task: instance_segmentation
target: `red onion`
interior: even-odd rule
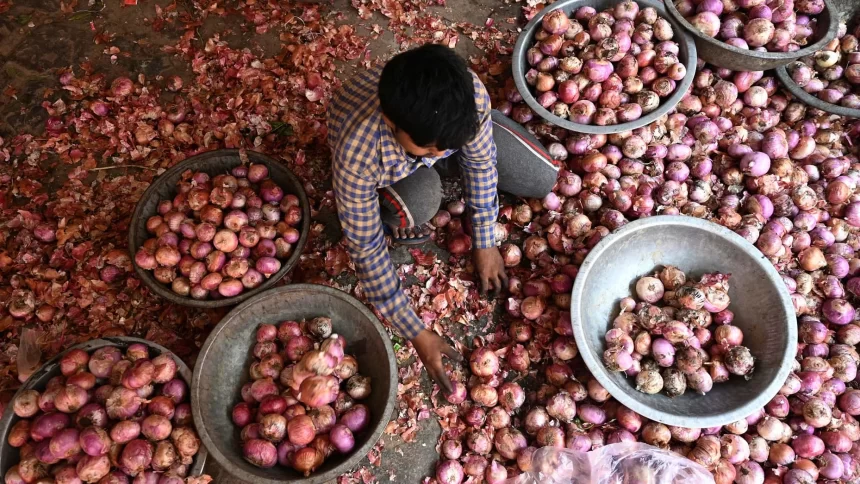
[[[243,455],[246,460],[257,467],[266,468],[273,467],[278,461],[277,448],[270,442],[259,439],[251,439],[243,443]]]
[[[850,323],[854,319],[855,311],[849,302],[843,299],[828,299],[822,307],[822,312],[827,320],[832,324],[843,325]]]
[[[463,468],[459,462],[455,460],[446,460],[439,463],[436,470],[436,478],[440,484],[460,484],[464,478],[464,472]]]
[[[804,435],[798,435],[791,443],[792,448],[798,457],[810,459],[819,456],[825,451],[825,446],[823,441],[818,437],[814,435],[802,434]]]
[[[79,478],[86,482],[95,482],[107,475],[110,471],[111,463],[107,455],[95,456],[86,455],[76,464],[76,471]]]
[[[499,360],[497,355],[488,347],[481,347],[474,350],[470,356],[470,366],[473,373],[478,376],[485,377],[491,376],[499,370]]]

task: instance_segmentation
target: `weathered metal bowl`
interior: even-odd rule
[[[61,374],[59,362],[66,353],[74,349],[80,349],[90,353],[102,347],[113,346],[124,350],[132,344],[139,343],[147,345],[150,350],[150,356],[154,357],[165,353],[172,354],[167,348],[147,340],[131,337],[105,337],[105,338],[93,340],[73,346],[48,361],[37,370],[17,392],[32,389],[40,391],[44,390],[50,379]],[[12,412],[10,402],[10,406],[0,419],[0,471],[0,476],[4,476],[9,469],[19,462],[19,451],[8,444],[8,435],[12,427],[21,419]],[[207,457],[207,449],[202,445],[189,471],[190,476],[201,476]],[[179,358],[174,355],[179,375],[190,386],[192,380],[190,368]],[[12,401],[19,395],[16,393]]]
[[[602,240],[590,253],[581,266],[572,291],[571,312],[574,335],[581,355],[592,374],[619,402],[645,417],[670,425],[699,428],[723,425],[744,418],[763,407],[776,394],[787,378],[795,355],[797,339],[797,324],[792,303],[781,277],[766,258],[750,243],[726,228],[697,218],[680,216],[656,216],[632,222]],[[730,307],[735,315],[733,323],[744,331],[744,343],[756,358],[755,369],[750,380],[735,376],[725,383],[714,384],[712,391],[704,395],[689,391],[674,399],[661,394],[650,395],[636,391],[634,379],[606,369],[601,358],[605,349],[604,336],[619,312],[618,304],[621,298],[631,295],[636,279],[666,265],[676,265],[690,277],[700,277],[703,273],[718,272],[730,274]]]
[[[228,298],[199,300],[179,295],[153,277],[152,272],[140,268],[134,261],[134,255],[137,251],[151,235],[146,229],[146,220],[157,213],[157,206],[160,201],[166,199],[173,199],[177,192],[177,184],[183,173],[189,170],[205,172],[211,176],[228,173],[230,169],[241,164],[238,149],[207,152],[194,156],[173,166],[153,181],[136,206],[129,229],[129,248],[137,275],[147,287],[158,295],[172,302],[185,306],[211,308],[235,305],[254,296],[273,286],[290,272],[298,262],[310,231],[310,207],[302,182],[283,164],[261,153],[248,151],[249,162],[267,165],[270,178],[283,189],[285,194],[292,194],[298,197],[302,211],[302,220],[299,229],[300,237],[288,259],[282,262],[281,269],[266,280],[257,288],[246,290],[237,296]]]
[[[816,17],[819,24],[813,36],[814,42],[799,50],[792,52],[760,52],[734,47],[718,39],[705,35],[686,20],[675,7],[674,0],[668,0],[664,3],[669,13],[694,39],[699,57],[711,64],[728,69],[740,71],[762,71],[776,68],[786,65],[792,61],[811,54],[819,50],[828,42],[836,36],[838,28],[838,16],[834,14],[833,7],[829,0],[825,0],[825,10]]]
[[[793,81],[787,71],[786,66],[781,66],[776,71],[778,78],[783,85],[798,101],[815,108],[823,111],[841,116],[856,118],[860,118],[860,109],[853,109],[825,102],[814,95],[807,92]],[[839,13],[841,21],[845,22],[849,28],[849,32],[860,23],[860,2],[853,0],[830,0],[833,7]]]
[[[848,24],[849,29],[855,27],[860,22],[860,18],[857,16],[860,11],[860,3],[855,0],[830,0],[832,6],[840,15],[840,19]]]
[[[569,15],[579,7],[590,6],[600,11],[611,7],[619,2],[612,0],[562,0],[554,3],[540,11],[523,29],[518,38],[513,51],[512,67],[515,86],[529,107],[542,118],[557,126],[579,133],[596,134],[613,134],[638,128],[650,124],[673,109],[684,96],[692,83],[696,67],[697,56],[696,45],[683,27],[672,17],[667,14],[662,1],[656,0],[635,0],[642,7],[652,7],[672,25],[675,36],[673,40],[679,44],[679,59],[684,65],[688,74],[685,78],[677,83],[675,91],[661,103],[658,108],[634,121],[608,126],[588,125],[576,123],[553,114],[538,103],[525,80],[525,74],[530,68],[527,59],[527,50],[533,45],[535,33],[540,29],[543,17],[550,11],[560,9]]]
[[[202,440],[218,463],[236,478],[257,484],[295,483],[318,484],[329,482],[358,464],[380,437],[388,423],[396,401],[397,385],[397,368],[390,339],[380,322],[367,307],[346,293],[326,286],[305,284],[297,284],[272,289],[234,308],[210,334],[202,348],[195,367],[191,395],[195,424]],[[243,458],[239,436],[240,430],[231,420],[231,408],[241,400],[240,389],[249,380],[248,371],[257,328],[262,323],[276,324],[281,321],[306,319],[326,315],[332,319],[333,332],[344,336],[347,342],[347,352],[357,359],[360,373],[371,378],[372,393],[364,402],[371,411],[370,425],[364,432],[355,434],[355,449],[347,456],[333,454],[308,478],[289,468],[280,466],[268,469],[255,467]]]
[[[808,106],[836,115],[854,118],[860,118],[860,109],[854,109],[826,102],[807,92],[792,80],[784,65],[776,69],[776,73],[779,80],[786,89],[800,102]]]

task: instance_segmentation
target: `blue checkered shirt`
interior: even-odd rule
[[[359,74],[347,82],[333,95],[328,110],[328,141],[333,153],[333,183],[340,221],[348,241],[349,250],[365,294],[385,318],[408,339],[414,338],[424,327],[401,288],[401,282],[390,259],[384,238],[377,190],[391,185],[411,174],[422,165],[431,166],[438,160],[451,156],[458,150],[448,150],[436,158],[421,157],[420,161],[409,155],[395,139],[394,134],[384,122],[378,99],[378,83],[381,72],[381,67]],[[462,170],[465,196],[472,218],[474,248],[495,247],[494,225],[498,215],[496,149],[492,134],[491,103],[485,87],[473,72],[476,104],[481,125],[475,138],[460,150],[458,160]]]

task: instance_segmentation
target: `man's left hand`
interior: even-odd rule
[[[481,293],[486,294],[488,290],[500,294],[507,286],[508,282],[503,259],[497,247],[478,249],[473,250],[474,261],[481,284]]]

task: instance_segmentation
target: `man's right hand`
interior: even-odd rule
[[[455,361],[459,362],[463,361],[463,357],[434,332],[424,329],[416,337],[411,340],[412,344],[425,367],[429,375],[439,386],[445,396],[453,392],[453,387],[446,373],[442,363],[442,354]]]

